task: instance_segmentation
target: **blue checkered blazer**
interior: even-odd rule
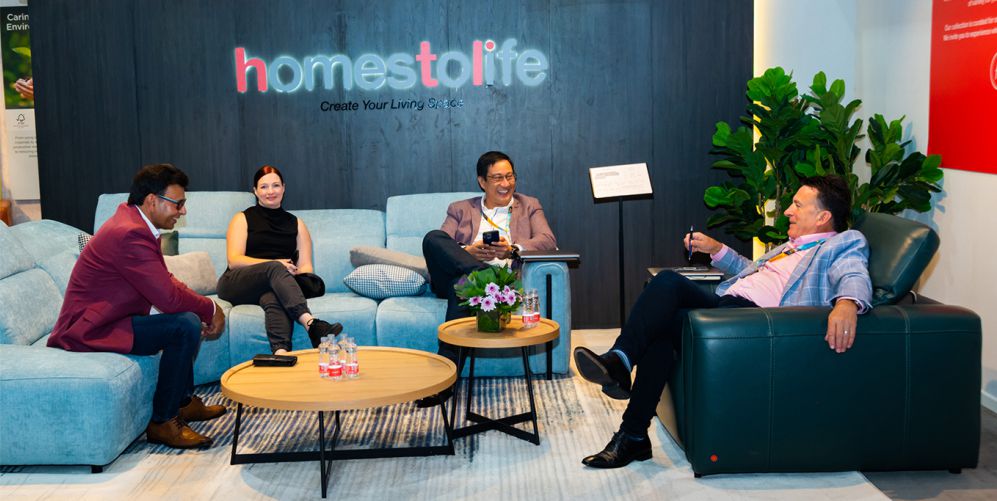
[[[872,286],[868,271],[868,244],[861,232],[854,230],[849,230],[831,237],[807,254],[794,270],[789,279],[780,302],[780,306],[830,306],[839,297],[848,297],[856,299],[862,304],[861,313],[871,309]],[[728,274],[734,276],[719,285],[715,294],[722,295],[736,281],[757,271],[758,264],[730,249],[719,261],[712,262],[714,266]],[[764,255],[761,259],[766,259],[781,252],[789,244],[782,244]]]

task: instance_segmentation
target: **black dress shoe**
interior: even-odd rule
[[[313,348],[317,348],[319,346],[322,337],[330,336],[335,336],[342,332],[343,326],[337,322],[331,324],[322,320],[314,318],[308,327],[307,332]]]
[[[618,431],[613,436],[611,440],[601,452],[583,459],[582,463],[587,466],[597,468],[617,468],[625,466],[635,460],[640,461],[649,460],[652,456],[650,440],[646,437],[640,440],[634,440],[626,437],[622,431]]]
[[[576,366],[581,376],[588,381],[602,385],[602,391],[609,397],[622,400],[630,398],[631,386],[631,376],[619,354],[611,351],[599,356],[585,347],[577,347],[574,351],[574,355]]]
[[[441,401],[445,401],[453,396],[453,389],[450,387],[435,395],[423,398],[415,401],[417,408],[430,408],[439,405]]]

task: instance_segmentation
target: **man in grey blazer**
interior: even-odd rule
[[[842,354],[855,342],[857,315],[869,311],[872,288],[867,266],[869,248],[861,232],[847,229],[847,218],[851,208],[850,190],[844,180],[836,176],[806,178],[784,214],[789,218],[788,242],[774,249],[754,262],[704,234],[695,233],[685,238],[685,245],[692,250],[711,254],[713,265],[733,277],[719,285],[715,293],[709,293],[677,273],[667,271],[658,274],[639,296],[612,349],[600,356],[581,346],[575,349],[576,368],[585,379],[601,385],[604,393],[615,399],[629,399],[620,427],[604,450],[583,459],[584,465],[600,468],[622,467],[634,460],[646,460],[652,456],[647,430],[672,368],[674,353],[680,339],[685,311],[694,308],[809,306],[832,306],[825,337],[830,349]],[[630,373],[633,366],[638,368],[631,390]]]
[[[473,271],[486,268],[490,265],[512,266],[514,254],[521,250],[556,250],[556,240],[545,217],[542,206],[536,198],[516,193],[516,176],[513,163],[506,154],[495,150],[482,154],[477,163],[477,182],[485,195],[451,203],[440,230],[431,231],[424,237],[423,250],[430,276],[431,289],[438,297],[448,299],[446,320],[468,316],[467,310],[459,305],[453,287],[459,278]],[[483,240],[483,233],[497,230],[499,237],[496,243],[487,244]],[[440,354],[453,355],[447,349]]]

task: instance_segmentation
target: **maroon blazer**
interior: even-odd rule
[[[194,292],[171,275],[166,267],[160,246],[135,206],[120,204],[113,216],[100,229],[83,250],[72,272],[58,319],[47,345],[73,351],[102,351],[128,353],[132,350],[134,336],[130,317],[149,314],[152,305],[164,313],[194,312],[204,323],[210,324],[214,313],[213,301]]]
[[[557,246],[555,238],[544,215],[544,211],[538,199],[518,193],[513,193],[510,232],[513,244],[521,245],[524,250],[555,250]],[[481,196],[451,203],[448,208],[446,218],[440,229],[462,244],[470,245],[478,232],[482,216],[481,207]]]

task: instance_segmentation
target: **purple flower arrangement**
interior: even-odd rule
[[[459,280],[454,287],[457,296],[462,300],[461,305],[466,306],[473,311],[511,313],[519,309],[522,299],[522,289],[521,284],[516,273],[510,269],[493,266],[487,269],[475,271]]]

